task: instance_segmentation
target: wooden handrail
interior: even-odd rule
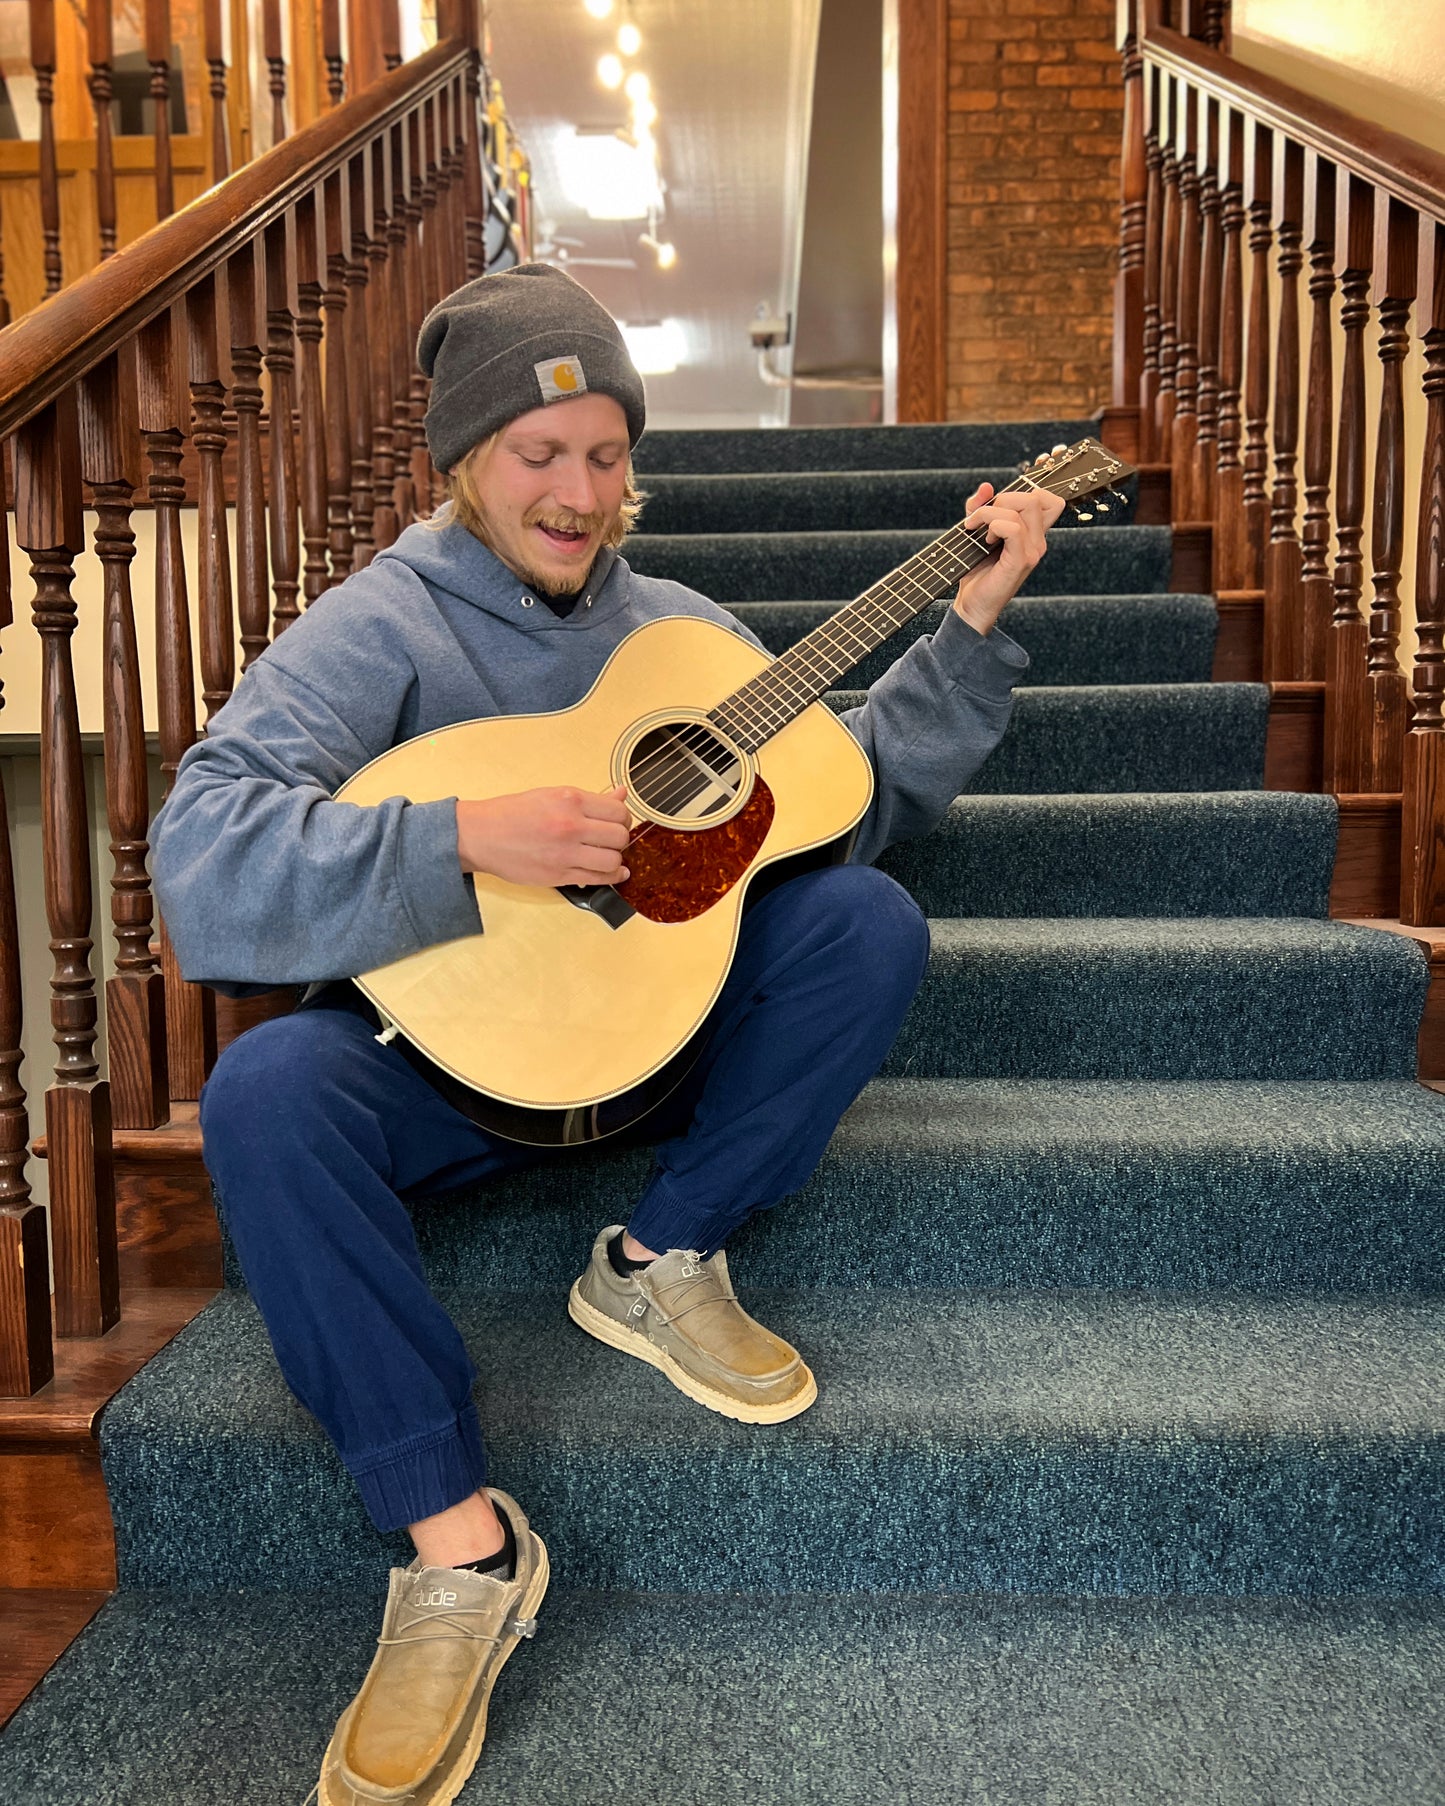
[[[176,213],[85,276],[0,332],[0,438],[6,438],[57,400],[83,375],[161,314],[345,162],[357,148],[412,111],[420,98],[438,90],[464,70],[472,52],[463,42],[449,41],[394,69],[301,134],[288,139]]]
[[[1416,142],[1209,49],[1199,41],[1150,22],[1140,42],[1150,61],[1165,71],[1185,77],[1193,87],[1249,113],[1251,117],[1320,154],[1422,212],[1445,216],[1445,155]]]

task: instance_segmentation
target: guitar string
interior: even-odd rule
[[[935,586],[942,584],[945,588],[977,565],[966,565],[963,573],[934,570],[931,560],[941,552],[954,559],[965,547],[988,554],[994,549],[990,542],[967,530],[959,523],[923,548],[900,567],[872,587],[839,614],[847,615],[854,608],[865,606],[877,610],[887,624],[887,631],[870,645],[865,643],[862,654],[854,654],[841,669],[845,671],[858,663],[862,656],[896,632],[920,611],[916,598],[898,594],[891,588],[894,578],[900,578],[922,593],[925,603],[938,599]],[[777,718],[772,720],[758,716],[756,705],[750,701],[745,705],[757,718],[749,723],[745,716],[743,726],[765,728],[764,739],[771,737],[801,711],[795,693],[773,691],[769,696],[762,689],[776,685],[782,666],[790,674],[796,671],[799,647],[795,646],[733,694],[735,699],[757,691],[757,701],[771,704]],[[700,723],[673,738],[670,747],[649,756],[633,775],[634,784],[648,767],[687,751],[700,752],[711,736]],[[680,781],[658,798],[648,798],[650,806],[671,814],[675,806],[690,800],[696,795],[694,771],[680,776]],[[1024,472],[998,493],[1035,489],[1058,493]],[[896,621],[873,596],[882,589],[890,599],[903,602],[909,610],[902,621]],[[837,622],[829,622],[815,632],[822,636],[818,643],[830,651],[851,652],[847,646],[828,646],[828,635],[837,631]],[[934,587],[924,584],[908,574],[910,567],[920,565],[934,580]],[[653,824],[647,823],[633,836],[632,845]],[[962,534],[963,546],[951,543]],[[842,674],[834,670],[829,676]],[[733,713],[741,712],[735,705]]]
[[[924,605],[938,599],[937,585],[948,586],[977,565],[966,565],[963,572],[935,569],[934,558],[956,559],[966,548],[990,554],[994,545],[958,524],[930,543],[838,613],[846,617],[855,609],[872,609],[880,615],[888,630],[872,643],[844,623],[833,619],[765,668],[718,707],[742,718],[743,729],[763,727],[767,739],[800,712],[796,691],[776,689],[782,679],[807,672],[817,678],[802,650],[812,640],[818,652],[850,654],[847,665],[823,672],[828,677],[843,674],[920,612],[917,597],[895,592],[893,580],[900,579],[922,594]],[[708,727],[699,722],[651,755],[630,775],[636,788],[650,769],[694,752],[701,758],[708,743],[721,744]],[[648,805],[666,814],[696,795],[696,772],[687,771],[659,797],[647,797]],[[997,494],[1033,490],[1060,493],[1023,472]],[[903,602],[909,611],[902,621],[895,620],[875,594],[881,589],[891,601]],[[841,632],[861,643],[862,651],[829,638]],[[931,585],[920,582],[909,571],[920,566],[935,582]],[[760,703],[778,716],[774,721],[759,713]],[[860,625],[871,632],[877,624],[860,616]],[[645,823],[632,838],[636,841],[653,823]]]

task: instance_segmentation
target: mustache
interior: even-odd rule
[[[525,522],[526,526],[540,525],[558,531],[572,533],[589,533],[599,531],[605,526],[606,516],[598,510],[584,516],[567,511],[539,509],[529,514]]]

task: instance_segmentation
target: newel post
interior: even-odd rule
[[[1139,395],[1143,369],[1145,248],[1148,181],[1145,147],[1143,92],[1143,62],[1137,36],[1137,0],[1122,0],[1121,14],[1124,99],[1120,197],[1121,201],[1120,254],[1114,294],[1112,406],[1106,411],[1101,435],[1106,443],[1128,460],[1137,461],[1140,454]]]

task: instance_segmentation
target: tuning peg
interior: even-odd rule
[[[1111,511],[1109,503],[1101,499],[1096,502],[1097,512],[1105,514]]]
[[[1050,460],[1051,453],[1040,453],[1033,461],[1032,468],[1036,468],[1047,464]]]
[[[1068,448],[1067,444],[1060,443],[1051,448],[1050,457],[1058,457],[1063,455],[1067,452]]]
[[[1076,518],[1083,523],[1093,519],[1093,513],[1090,511],[1085,511],[1076,505]]]

